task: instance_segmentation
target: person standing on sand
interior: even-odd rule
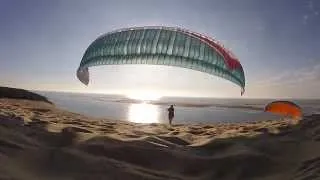
[[[168,108],[168,114],[169,124],[172,125],[172,120],[174,117],[174,110],[173,105],[169,105],[171,106]]]

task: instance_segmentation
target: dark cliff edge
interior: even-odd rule
[[[1,87],[0,85],[0,98],[18,99],[29,100],[36,101],[40,101],[52,104],[54,104],[50,101],[45,97],[35,93],[22,89],[13,88],[7,87]]]

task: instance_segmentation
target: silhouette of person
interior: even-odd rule
[[[170,105],[169,109],[168,107],[168,114],[169,124],[171,125],[172,124],[172,120],[174,117],[174,110],[173,105]]]

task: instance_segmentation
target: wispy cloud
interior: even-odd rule
[[[303,18],[303,23],[306,24],[307,24],[309,17],[309,15],[304,15]]]
[[[310,67],[298,69],[292,69],[278,73],[269,74],[269,77],[262,78],[264,79],[264,80],[253,83],[254,86],[264,87],[269,86],[277,86],[281,85],[282,86],[295,85],[306,84],[304,83],[311,84],[320,84],[320,62]]]
[[[308,22],[310,18],[315,17],[319,15],[319,11],[317,9],[315,5],[315,2],[313,0],[309,0],[311,1],[308,1],[306,7],[307,7],[307,11],[309,11],[304,15],[303,16],[303,23],[306,24],[308,23],[306,22]]]

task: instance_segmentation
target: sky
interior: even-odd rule
[[[112,93],[132,95],[138,94],[154,96],[188,96],[254,98],[320,98],[320,0],[314,0],[202,0],[89,0],[0,0],[0,86],[6,86],[36,90],[100,93]],[[109,31],[132,26],[177,26],[204,34],[220,41],[238,57],[244,69],[246,80],[246,91],[243,97],[240,96],[240,88],[232,83],[223,79],[200,72],[176,67],[148,66],[144,65],[110,66],[102,66],[90,68],[91,78],[89,86],[83,85],[76,77],[76,71],[87,47],[99,36]]]

